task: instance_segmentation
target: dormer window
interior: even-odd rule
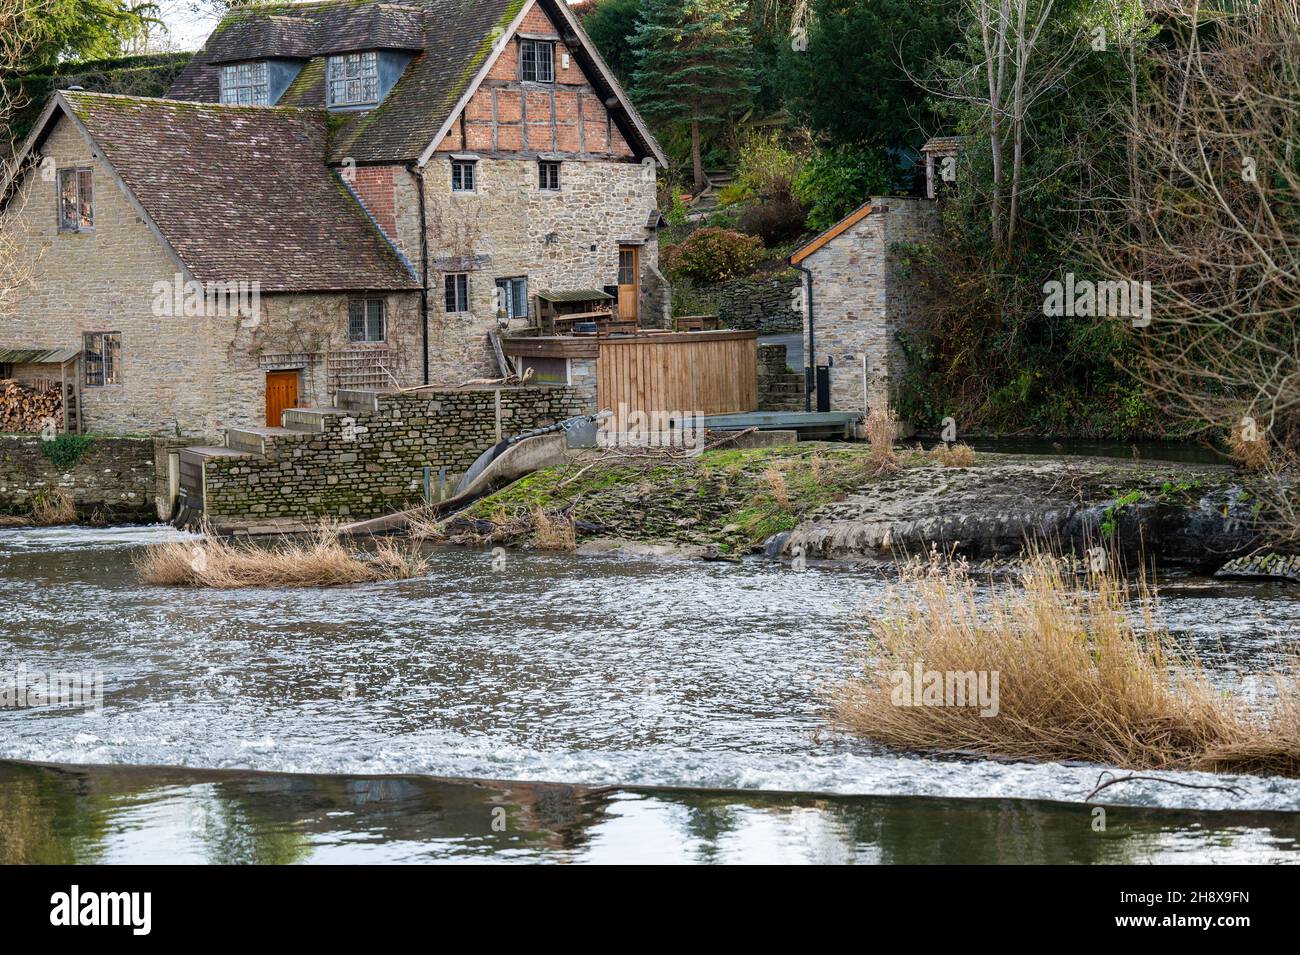
[[[267,63],[263,61],[242,63],[222,66],[220,77],[220,102],[224,104],[241,105],[270,105]]]
[[[332,56],[328,57],[327,78],[327,105],[331,107],[360,106],[373,105],[379,101],[379,84],[378,55],[373,51]]]
[[[523,40],[521,44],[521,76],[524,81],[544,83],[551,83],[555,82],[554,61],[555,45],[553,41]]]

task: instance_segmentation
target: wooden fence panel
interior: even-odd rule
[[[600,339],[597,372],[597,394],[599,407],[617,412],[622,405],[627,412],[696,414],[718,414],[751,412],[757,409],[757,333],[750,331],[723,331],[617,337]]]

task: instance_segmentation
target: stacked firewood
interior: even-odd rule
[[[53,422],[53,427],[60,430],[62,425],[62,396],[59,387],[33,387],[12,379],[2,379],[0,383],[0,432],[19,433],[35,433],[47,429],[49,422]]]

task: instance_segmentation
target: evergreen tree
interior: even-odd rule
[[[723,124],[750,105],[756,91],[752,66],[753,44],[744,20],[747,6],[740,0],[643,0],[641,19],[632,41],[636,54],[633,96],[645,116],[664,125],[689,127],[696,189],[705,185],[701,147],[702,127]]]

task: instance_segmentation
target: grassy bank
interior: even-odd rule
[[[803,516],[900,469],[940,463],[933,454],[916,450],[896,453],[886,467],[868,445],[809,442],[775,448],[714,450],[693,458],[667,460],[606,457],[539,471],[480,501],[440,530],[448,538],[514,544],[537,544],[539,527],[543,537],[553,539],[556,520],[571,523],[577,537],[610,537],[644,542],[715,546],[721,554],[740,554],[754,550],[773,534],[793,529]],[[972,463],[967,454],[943,459],[963,466]]]

